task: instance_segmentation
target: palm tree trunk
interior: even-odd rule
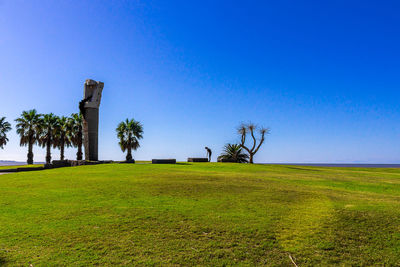
[[[78,145],[78,150],[76,154],[77,156],[77,160],[82,160],[83,153],[82,152],[82,144]]]
[[[47,139],[46,150],[46,164],[50,164],[51,162],[51,139],[49,138]]]
[[[87,121],[86,121],[84,113],[82,113],[83,115],[83,138],[85,141],[83,142],[85,153],[85,160],[89,160],[89,141],[88,143],[89,134]]]
[[[131,133],[129,133],[128,138],[128,142],[127,153],[126,160],[128,161],[132,160],[132,153],[131,151],[132,147],[131,145],[132,141],[132,137]]]
[[[60,160],[64,160],[64,141],[62,141],[60,147]]]
[[[82,129],[79,129],[80,133],[79,131],[78,138],[78,150],[76,156],[77,154],[77,160],[82,160],[83,153],[82,152]]]
[[[33,151],[33,145],[31,141],[29,141],[28,150],[27,159],[27,163],[28,165],[33,164],[33,154],[32,149]]]
[[[127,150],[127,154],[126,159],[128,161],[132,160],[132,158],[131,147],[129,146]]]

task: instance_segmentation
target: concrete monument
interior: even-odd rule
[[[90,79],[87,79],[84,84],[84,99],[79,103],[79,107],[83,117],[84,144],[85,154],[85,160],[98,161],[98,133],[99,113],[99,109],[103,87],[104,87],[104,83],[95,81]]]

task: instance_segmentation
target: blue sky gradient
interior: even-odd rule
[[[78,110],[77,106],[82,97],[84,79],[91,78],[105,83],[100,113],[100,159],[123,160],[125,155],[119,149],[115,129],[119,121],[132,117],[144,124],[144,138],[139,149],[133,156],[137,159],[169,157],[184,161],[188,157],[205,156],[204,145],[212,148],[216,159],[225,143],[239,141],[234,128],[242,121],[252,121],[272,129],[267,141],[255,158],[256,162],[400,163],[400,36],[400,1],[132,1],[36,1],[2,0],[0,4],[0,116],[6,116],[15,127],[14,119],[24,110],[35,108],[42,113],[52,112],[59,115],[67,115]],[[10,159],[26,161],[27,149],[19,147],[19,141],[14,128],[9,135],[10,142],[0,153],[0,160]],[[34,147],[35,160],[44,161],[45,149]],[[74,158],[75,150],[69,148],[66,153],[67,158]],[[53,159],[58,159],[60,153],[54,149]]]

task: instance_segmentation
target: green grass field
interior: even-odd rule
[[[299,266],[316,266],[339,265],[349,266],[400,265],[400,169],[340,168],[207,163],[183,164],[174,165],[128,164],[113,164],[76,167],[0,175],[0,265],[34,266],[143,265],[256,265],[291,266],[290,255]]]

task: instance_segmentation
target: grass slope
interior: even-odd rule
[[[290,266],[289,253],[299,266],[354,265],[400,265],[400,169],[329,168],[315,167],[202,163],[195,164],[162,165],[140,164],[112,164],[69,168],[0,175],[0,264],[26,266],[31,263],[35,266],[94,265],[260,265]]]

